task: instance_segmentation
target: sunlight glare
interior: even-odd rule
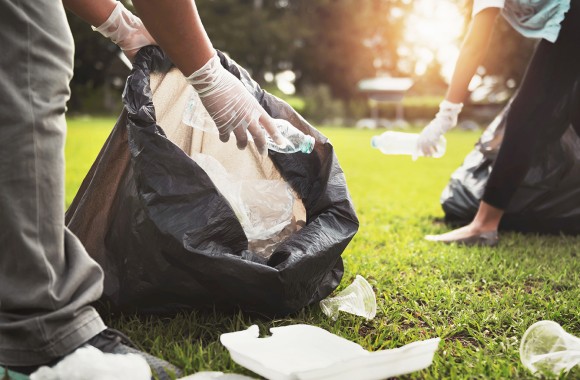
[[[425,68],[431,63],[433,59],[437,59],[442,66],[442,74],[448,81],[452,73],[459,51],[459,42],[463,29],[463,17],[456,2],[451,0],[415,0],[413,12],[408,17],[405,32],[405,40],[413,51],[411,55],[416,59],[415,74],[419,75],[425,72]]]

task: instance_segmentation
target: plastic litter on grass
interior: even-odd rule
[[[248,369],[270,380],[352,380],[376,380],[411,373],[429,367],[432,363],[434,354],[441,339],[437,338],[412,343],[396,349],[371,352],[364,350],[361,346],[318,327],[300,324],[269,329],[273,336],[259,339],[259,329],[256,324],[246,330],[230,333],[222,334],[220,338],[222,344],[228,349],[233,360]]]
[[[567,373],[574,367],[580,364],[580,338],[574,336],[566,332],[558,323],[551,321],[539,321],[530,326],[525,333],[522,339],[520,347],[520,357],[522,364],[532,372],[538,376],[558,376],[562,373]]]
[[[376,297],[370,284],[362,276],[357,275],[354,282],[334,297],[330,297],[320,301],[320,306],[323,312],[333,320],[337,320],[340,311],[345,312],[364,317],[368,320],[373,319],[376,315],[377,304],[376,303]]]

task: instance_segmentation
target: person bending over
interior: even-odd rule
[[[437,115],[421,132],[417,145],[418,150],[428,156],[435,152],[436,143],[444,133],[456,125],[457,119],[468,91],[468,85],[487,52],[497,16],[501,13],[513,28],[526,37],[541,39],[530,62],[521,85],[507,114],[504,138],[474,220],[466,226],[441,235],[427,235],[426,240],[448,243],[494,245],[498,243],[497,231],[500,221],[516,190],[524,178],[532,162],[542,128],[549,126],[551,117],[563,95],[570,91],[576,78],[580,77],[580,0],[474,0],[473,18],[460,52],[448,91]],[[578,113],[569,120],[580,134],[580,119]],[[501,46],[493,46],[493,50],[501,49]]]

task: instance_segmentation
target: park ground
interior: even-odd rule
[[[580,336],[580,237],[503,233],[498,248],[473,248],[439,245],[423,241],[424,234],[445,232],[449,228],[441,222],[444,215],[439,203],[439,197],[451,174],[460,164],[479,136],[479,132],[455,131],[449,133],[447,153],[443,158],[412,161],[409,157],[386,156],[370,148],[370,139],[375,131],[322,127],[321,131],[331,139],[345,174],[360,222],[359,231],[343,254],[345,273],[338,291],[351,283],[357,273],[365,277],[374,288],[378,303],[377,316],[371,321],[343,313],[336,322],[329,320],[316,304],[286,318],[271,320],[258,319],[241,313],[229,314],[191,312],[170,318],[122,316],[105,316],[108,324],[123,331],[143,348],[180,366],[188,373],[205,370],[240,373],[257,377],[232,361],[227,351],[219,342],[219,334],[244,329],[255,323],[264,331],[271,327],[302,323],[318,326],[361,345],[370,351],[394,348],[419,340],[438,337],[442,340],[431,367],[402,378],[417,379],[524,379],[533,377],[521,364],[518,351],[521,337],[529,326],[540,319],[554,320],[575,335]],[[70,204],[80,184],[115,122],[112,118],[70,118],[66,154],[67,162],[66,205]],[[580,367],[568,374],[567,379],[580,379]]]

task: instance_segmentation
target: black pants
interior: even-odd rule
[[[543,40],[539,43],[529,65],[520,89],[514,100],[507,116],[504,138],[483,196],[483,201],[497,208],[505,210],[518,187],[524,179],[533,159],[536,148],[542,135],[542,129],[550,126],[551,120],[564,97],[570,93],[576,81],[580,76],[580,1],[572,0],[571,7],[564,20],[557,41],[553,43]],[[580,135],[580,101],[571,107],[570,122]]]

